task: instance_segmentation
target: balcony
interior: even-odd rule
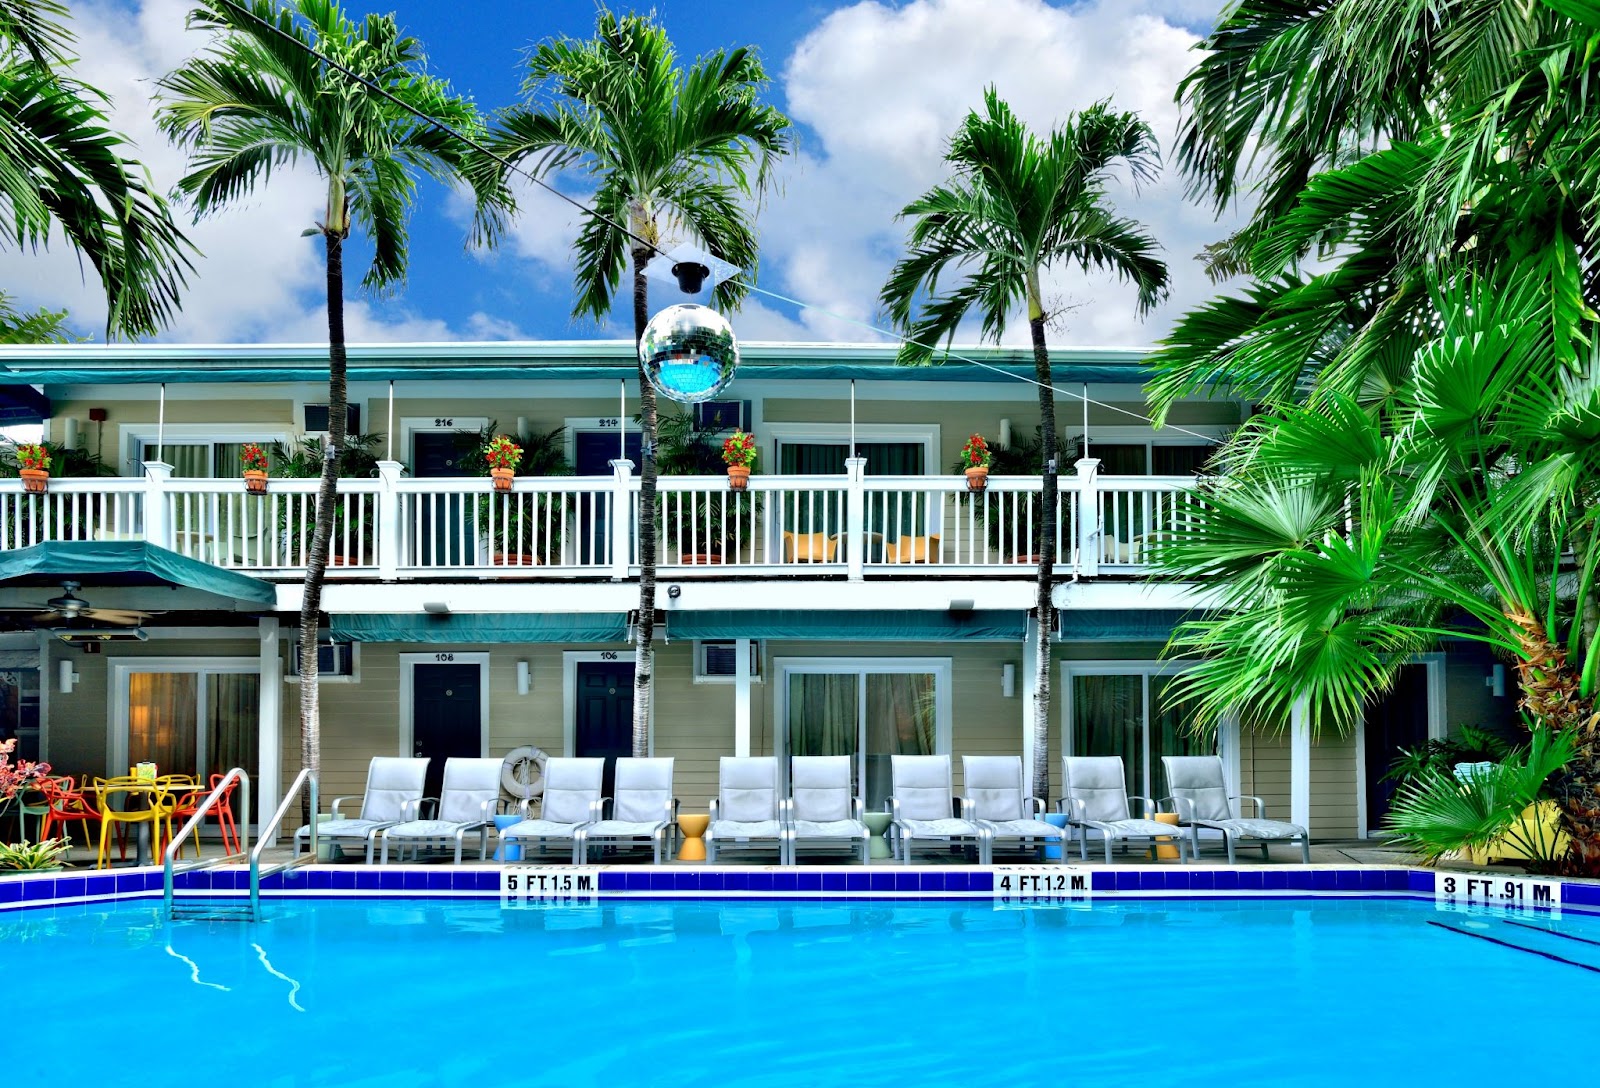
[[[752,475],[747,492],[732,492],[725,477],[662,476],[658,485],[658,570],[675,578],[1031,578],[1043,480],[1036,476],[991,478],[986,491],[970,492],[962,476],[870,477],[857,461],[841,476]],[[328,578],[378,580],[465,578],[626,580],[639,575],[640,482],[626,461],[610,477],[519,477],[510,492],[495,492],[489,478],[404,478],[397,463],[385,462],[377,478],[339,480]],[[318,481],[271,479],[266,495],[248,493],[241,479],[172,479],[169,466],[151,462],[143,479],[55,479],[45,494],[26,494],[18,480],[0,480],[0,551],[46,542],[141,539],[215,565],[275,580],[299,580],[307,562]],[[1056,543],[1061,574],[1138,576],[1144,570],[1146,541],[1180,522],[1196,500],[1193,477],[1101,477],[1089,460],[1060,480]]]

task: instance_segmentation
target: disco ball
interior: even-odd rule
[[[688,404],[710,400],[723,390],[733,378],[740,357],[732,327],[721,315],[702,305],[685,303],[669,307],[656,314],[645,328],[639,347],[640,362],[647,377],[660,394],[676,402]]]

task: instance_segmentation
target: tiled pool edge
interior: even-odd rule
[[[993,900],[998,871],[1061,874],[1061,866],[937,867],[725,867],[694,869],[618,865],[596,867],[597,898],[602,900],[685,899],[781,901],[829,900],[988,901]],[[1088,877],[1090,896],[1112,900],[1334,898],[1433,898],[1437,870],[1394,866],[1287,865],[1266,867],[1154,866],[1069,867],[1068,872]],[[502,866],[428,866],[309,866],[262,880],[263,898],[411,898],[500,900]],[[69,872],[0,877],[0,912],[153,898],[162,895],[162,873],[159,867],[111,872]],[[177,888],[188,893],[214,892],[214,898],[237,898],[248,890],[248,875],[242,867],[179,874]],[[1561,881],[1561,909],[1600,914],[1600,882]]]

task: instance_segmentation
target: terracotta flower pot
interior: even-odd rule
[[[541,561],[537,555],[526,553],[517,553],[493,552],[491,559],[492,564],[497,566],[528,567],[540,565]]]
[[[494,482],[494,490],[499,491],[511,491],[515,470],[511,468],[492,467],[490,471]]]
[[[694,553],[681,555],[681,562],[685,565],[721,565],[723,561],[721,555],[715,554]]]
[[[729,465],[727,471],[731,490],[740,491],[746,490],[751,473],[751,469],[747,466]]]
[[[988,466],[975,466],[965,469],[968,490],[972,492],[980,492],[986,490],[988,470]]]
[[[50,475],[48,470],[22,468],[20,472],[25,492],[32,493],[45,493]]]
[[[263,470],[248,469],[243,471],[243,475],[247,492],[261,494],[266,492],[267,473]]]

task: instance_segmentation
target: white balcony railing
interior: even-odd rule
[[[1036,563],[1042,480],[1036,476],[991,478],[985,491],[971,492],[961,475],[867,477],[864,462],[853,458],[840,476],[754,475],[743,493],[731,490],[726,477],[661,477],[656,498],[659,567],[678,577],[700,574],[733,577],[789,574],[851,578],[926,575],[1027,577]],[[611,476],[518,478],[510,492],[496,492],[488,478],[402,478],[399,464],[384,461],[377,478],[338,481],[329,577],[352,577],[634,577],[639,569],[640,482],[628,462],[616,462]],[[271,577],[299,577],[308,561],[319,481],[271,479],[266,495],[248,494],[241,479],[171,479],[169,466],[150,462],[144,479],[54,479],[45,494],[24,494],[19,480],[0,481],[0,551],[56,540],[146,539],[205,562]],[[1054,544],[1062,573],[1137,573],[1143,569],[1152,537],[1182,523],[1196,501],[1191,477],[1099,477],[1096,462],[1088,459],[1060,479]]]

